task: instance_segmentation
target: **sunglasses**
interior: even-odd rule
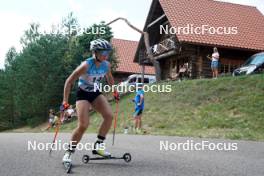
[[[109,56],[111,51],[105,50],[104,51],[100,51],[100,55],[105,56]]]

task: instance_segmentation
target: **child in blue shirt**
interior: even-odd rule
[[[144,110],[144,96],[143,85],[144,84],[140,83],[138,84],[137,85],[136,90],[137,90],[135,98],[134,97],[133,101],[135,104],[135,111],[133,115],[135,120],[135,126],[134,126],[136,133],[140,133],[141,132],[142,122],[141,123],[142,114]]]

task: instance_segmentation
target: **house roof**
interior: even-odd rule
[[[177,39],[181,42],[197,43],[202,44],[244,49],[263,51],[264,49],[264,17],[260,11],[255,7],[229,3],[210,0],[187,0],[153,0],[153,3],[157,3],[159,1],[163,10],[167,17],[171,25],[175,27],[184,27],[189,24],[192,24],[199,27],[203,25],[208,25],[214,27],[237,27],[238,34],[234,35],[212,35],[208,34],[204,35],[197,35],[193,34],[187,35],[181,34],[177,34]]]
[[[112,39],[112,43],[113,47],[114,47],[118,62],[118,66],[116,70],[116,72],[135,73],[141,73],[141,66],[137,63],[133,62],[137,47],[138,43],[137,41],[132,41],[120,39]],[[145,66],[145,73],[148,74],[155,74],[154,67],[149,66]]]

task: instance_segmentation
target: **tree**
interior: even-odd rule
[[[63,18],[62,23],[63,29],[66,35],[69,39],[72,37],[77,35],[80,28],[79,25],[78,21],[76,17],[74,17],[73,12],[70,12],[66,18]]]
[[[19,114],[21,114],[21,118],[28,123],[33,126],[45,120],[46,120],[47,112],[50,106],[56,106],[62,98],[61,90],[63,90],[64,80],[65,82],[66,77],[65,73],[70,72],[65,69],[64,64],[64,56],[67,49],[67,39],[65,36],[49,34],[40,36],[40,38],[32,43],[28,44],[27,48],[24,48],[23,53],[17,58],[20,60],[19,67],[17,74],[17,78],[19,81],[17,85],[17,89],[20,92],[17,92],[16,101],[17,101]]]
[[[1,84],[0,91],[0,98],[1,96],[0,103],[0,130],[7,128],[13,127],[15,122],[15,100],[14,102],[16,83],[16,61],[17,53],[14,47],[11,47],[8,51],[6,55],[5,62],[5,70],[1,70],[0,81],[0,86]]]
[[[31,126],[34,126],[46,120],[48,109],[58,107],[62,100],[64,84],[65,80],[78,65],[87,58],[91,56],[91,52],[89,50],[91,41],[98,38],[103,38],[111,42],[112,34],[111,29],[102,22],[101,23],[90,26],[82,33],[78,35],[73,33],[60,33],[60,32],[48,34],[46,33],[40,34],[39,29],[40,25],[35,23],[30,24],[29,28],[21,38],[21,43],[23,46],[23,50],[18,54],[13,46],[6,54],[5,69],[0,71],[0,130],[5,128],[16,127],[27,124]],[[79,23],[72,13],[63,20],[63,24],[67,27],[69,31],[71,26]],[[105,29],[105,32],[99,34],[87,33],[97,27]],[[72,89],[70,102],[74,103],[75,99],[75,90]],[[116,60],[113,54],[111,61],[113,68],[116,66]]]
[[[40,25],[36,23],[31,23],[29,29],[25,31],[25,32],[24,36],[20,39],[20,43],[21,43],[23,47],[25,47],[30,44],[36,41],[40,38],[41,34],[39,31],[39,29]]]
[[[11,67],[14,63],[16,56],[18,55],[15,48],[13,47],[11,47],[8,51],[6,55],[5,64],[5,68]]]
[[[7,91],[6,92],[7,88],[6,79],[5,77],[6,75],[4,71],[5,70],[0,70],[0,102],[0,130],[8,129],[10,127],[9,123],[10,117],[8,113],[9,113],[8,106],[7,108],[8,103],[8,99],[7,101],[8,95],[6,95]]]

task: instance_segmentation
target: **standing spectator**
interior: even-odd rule
[[[138,83],[137,86],[137,90],[135,98],[134,97],[133,101],[135,104],[135,110],[134,115],[133,115],[135,120],[135,124],[134,128],[136,133],[140,133],[141,132],[142,122],[141,120],[143,111],[144,111],[144,96],[143,85],[142,83]]]
[[[212,56],[210,57],[211,56],[207,56],[211,61],[211,66],[213,78],[217,79],[218,77],[218,72],[219,62],[219,58],[220,56],[217,48],[215,47],[214,47]]]

